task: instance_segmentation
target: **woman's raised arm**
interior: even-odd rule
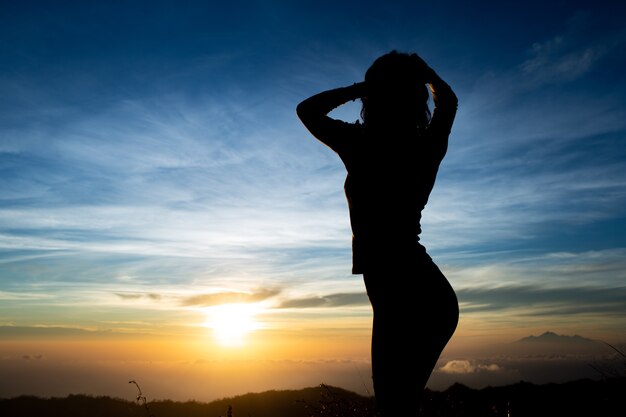
[[[365,94],[365,83],[361,82],[345,87],[324,91],[304,100],[298,105],[296,110],[299,118],[312,135],[325,144],[334,150],[338,148],[344,133],[343,130],[353,128],[354,125],[329,117],[328,114],[337,107],[350,101],[363,97]]]
[[[431,144],[435,147],[440,159],[444,157],[448,146],[448,139],[456,114],[458,106],[458,100],[456,95],[450,86],[420,57],[416,54],[412,54],[419,62],[419,70],[424,81],[429,87],[433,97],[434,107],[433,114],[428,129],[431,135],[436,142]]]

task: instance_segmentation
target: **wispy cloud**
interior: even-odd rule
[[[456,291],[460,301],[463,305],[463,311],[468,314],[479,312],[493,312],[507,310],[524,310],[518,314],[538,316],[553,316],[592,313],[605,314],[615,316],[622,316],[626,314],[626,305],[623,301],[626,297],[626,287],[568,286],[560,286],[553,288],[537,285],[528,285],[526,286],[506,286],[490,288],[464,288]]]
[[[588,46],[572,46],[570,40],[563,36],[557,36],[542,43],[536,43],[532,45],[530,58],[521,64],[522,73],[536,83],[565,82],[575,80],[590,70],[593,65],[607,53],[607,45],[599,45],[594,47]]]
[[[195,295],[187,297],[181,300],[181,305],[186,306],[197,306],[206,307],[224,304],[239,303],[250,303],[262,301],[274,297],[280,293],[280,289],[262,289],[250,293],[238,292],[225,292]]]
[[[535,83],[541,85],[550,84],[560,84],[575,81],[594,69],[601,61],[622,48],[626,42],[626,32],[622,29],[616,29],[612,24],[607,24],[606,17],[602,18],[591,12],[574,12],[567,18],[565,27],[561,32],[549,38],[533,43],[528,52],[529,57],[520,65],[520,69],[527,82]]]
[[[433,246],[457,248],[488,241],[517,242],[524,240],[545,239],[545,225],[560,223],[576,226],[622,216],[621,209],[626,202],[626,169],[623,163],[626,152],[623,139],[626,134],[626,116],[623,97],[613,94],[610,88],[592,91],[579,85],[561,93],[556,86],[528,86],[521,82],[523,78],[515,68],[489,76],[464,100],[462,95],[457,121],[451,135],[449,152],[441,167],[436,186],[424,213],[424,236]],[[435,232],[431,241],[429,233],[431,227]]]
[[[157,301],[161,300],[162,296],[160,294],[152,293],[143,294],[141,293],[116,293],[114,294],[124,300],[136,300],[144,298],[155,301]]]
[[[103,114],[79,117],[70,129],[70,136],[45,138],[61,150],[56,160],[37,153],[37,148],[22,150],[22,163],[16,164],[15,176],[4,176],[8,186],[21,199],[5,200],[0,223],[4,233],[0,245],[8,252],[4,262],[20,262],[25,259],[24,251],[43,251],[60,258],[69,256],[91,257],[95,253],[149,258],[160,256],[203,259],[217,275],[226,268],[243,274],[262,271],[269,263],[301,262],[305,253],[311,260],[315,250],[346,247],[349,232],[341,188],[342,175],[339,169],[329,169],[328,162],[331,158],[311,138],[294,139],[287,128],[284,132],[273,126],[264,131],[248,114],[250,110],[231,100],[189,103],[180,98],[170,97],[159,102],[125,102]],[[41,179],[24,188],[19,171]],[[300,143],[323,158],[302,158]],[[289,117],[296,118],[290,108]]]
[[[49,299],[54,297],[52,295],[46,294],[37,293],[19,292],[0,291],[0,300],[4,300],[6,301],[10,300],[17,301],[21,300],[25,301],[32,300],[36,300]]]
[[[346,293],[330,294],[322,296],[310,297],[305,298],[291,299],[284,301],[280,304],[279,308],[330,308],[335,307],[369,305],[369,300],[365,293],[361,292],[362,293]]]
[[[88,336],[107,335],[111,333],[107,332],[100,332],[78,327],[45,326],[44,326],[38,325],[40,326],[0,326],[0,335],[6,338],[37,337],[52,337],[75,336]]]

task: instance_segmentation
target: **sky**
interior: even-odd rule
[[[457,380],[472,386],[518,381],[557,382],[593,373],[589,364],[616,353],[599,342],[587,360],[564,344],[555,352],[520,352],[516,340],[549,331],[622,345],[626,342],[626,64],[626,6],[617,1],[452,1],[444,2],[217,1],[49,2],[0,2],[0,398],[26,394],[53,396],[81,393],[135,398],[128,380],[138,380],[148,397],[207,400],[253,391],[311,386],[324,382],[371,394],[369,351],[371,312],[360,275],[351,275],[350,229],[343,187],[345,170],[337,155],[310,136],[295,115],[296,104],[317,92],[358,82],[374,59],[392,49],[420,54],[456,92],[460,103],[447,154],[422,219],[421,241],[455,288],[461,305],[461,322],[432,376],[430,386],[441,390]],[[335,109],[330,116],[352,122],[359,119],[358,102]]]

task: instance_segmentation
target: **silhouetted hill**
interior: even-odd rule
[[[468,417],[472,416],[509,417],[598,417],[621,416],[624,409],[623,396],[626,391],[626,377],[601,381],[583,380],[559,384],[538,385],[525,382],[499,387],[488,387],[478,391],[459,384],[454,385],[444,392],[427,392],[424,404],[424,416]]]
[[[373,417],[373,400],[339,388],[323,385],[314,388],[247,394],[206,403],[194,402],[154,401],[148,403],[149,410],[128,400],[80,395],[71,395],[65,398],[44,399],[28,396],[0,400],[0,415],[10,417],[46,416],[51,417],[102,417],[106,416],[125,417],[218,417],[227,415],[228,407],[232,405],[232,417]],[[478,391],[457,383],[443,392],[426,391],[422,417],[444,416],[449,417],[560,417],[598,417],[621,416],[624,408],[623,396],[626,391],[626,378],[599,381],[584,380],[561,384],[536,385],[524,382],[502,387],[488,387]],[[406,398],[406,416],[417,416],[417,410],[412,409],[412,398]]]
[[[322,416],[333,415],[328,411],[342,412],[349,409],[355,415],[364,416],[372,414],[373,403],[371,399],[340,388],[323,385],[317,387],[294,390],[268,391],[261,393],[251,393],[204,403],[194,401],[178,402],[168,400],[148,401],[148,409],[134,402],[107,397],[95,397],[83,395],[71,395],[65,398],[44,399],[31,396],[22,396],[10,399],[0,399],[0,416],[86,417],[102,417],[106,416],[125,417],[147,417],[151,415],[158,417],[218,417],[227,415],[228,407],[232,405],[233,417],[307,417],[317,415]]]

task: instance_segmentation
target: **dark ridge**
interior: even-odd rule
[[[374,417],[373,399],[336,387],[322,385],[317,387],[294,390],[273,391],[246,394],[205,403],[195,401],[177,402],[168,400],[148,401],[149,409],[129,400],[99,396],[73,395],[63,398],[51,398],[47,399],[31,396],[24,396],[8,399],[0,399],[0,415],[11,417],[62,417],[150,417],[214,417],[227,416],[229,407],[232,407],[232,417]],[[538,385],[522,381],[513,385],[475,389],[456,383],[443,392],[426,390],[421,415],[412,406],[415,399],[406,398],[406,416],[439,417],[501,417],[553,417],[557,416],[580,417],[616,416],[623,412],[623,396],[626,391],[626,377],[598,381],[582,380],[559,384]]]

